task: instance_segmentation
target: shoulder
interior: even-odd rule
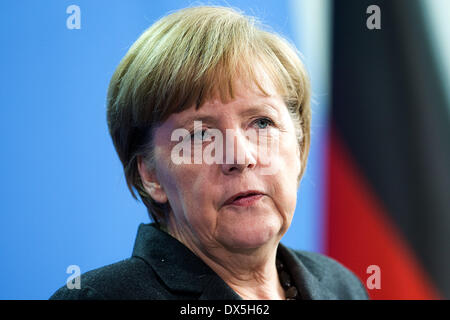
[[[337,261],[322,254],[299,250],[292,250],[297,257],[311,274],[320,281],[320,283],[338,299],[368,299],[368,295],[366,290],[358,277],[354,273]]]
[[[165,290],[161,290],[160,285],[152,269],[140,258],[133,257],[106,266],[83,273],[80,277],[80,289],[70,289],[65,285],[56,291],[50,298],[50,300],[98,300],[111,299],[115,300],[126,299],[164,299],[158,296]]]

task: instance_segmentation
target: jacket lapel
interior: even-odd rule
[[[286,247],[280,243],[278,247],[278,252],[282,257],[283,261],[288,269],[297,288],[302,299],[305,300],[333,300],[337,299],[336,295],[329,290],[320,280],[322,280],[310,271],[298,257],[293,250]]]
[[[147,262],[170,290],[174,292],[194,293],[199,295],[200,299],[209,300],[236,300],[242,298],[233,290],[207,265],[179,241],[163,231],[159,230],[154,224],[140,224],[132,256],[142,258]],[[280,243],[278,250],[296,285],[302,298],[306,300],[315,299],[336,299],[335,295],[327,289],[317,276],[312,273],[302,262],[293,251]]]
[[[171,291],[176,292],[186,292],[199,294],[201,299],[239,299],[240,297],[207,265],[180,242],[168,234],[160,230],[153,224],[140,224],[137,236],[133,251],[133,256],[142,258],[150,265],[160,278]]]

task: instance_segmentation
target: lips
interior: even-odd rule
[[[249,190],[247,191],[241,192],[234,195],[229,198],[224,204],[225,206],[228,205],[247,206],[251,205],[265,195],[265,194],[259,191],[253,190]]]

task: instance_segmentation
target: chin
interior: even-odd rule
[[[264,223],[258,223],[246,224],[242,223],[235,225],[230,225],[224,226],[217,231],[219,231],[218,235],[219,241],[229,248],[234,250],[243,249],[256,249],[277,240],[281,238],[280,234],[281,226],[280,222],[274,221],[268,224],[266,220]]]

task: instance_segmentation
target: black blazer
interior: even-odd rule
[[[69,289],[64,285],[52,295],[50,299],[74,300],[85,299],[130,299],[154,299],[163,300],[190,299],[234,300],[242,298],[225,283],[214,271],[180,242],[168,234],[160,230],[153,224],[140,224],[132,257],[116,263],[87,272],[81,275],[80,283],[81,289]],[[301,251],[294,251],[279,243],[278,251],[296,286],[302,299],[368,299],[367,292],[355,275],[337,262],[332,259],[316,253]]]

